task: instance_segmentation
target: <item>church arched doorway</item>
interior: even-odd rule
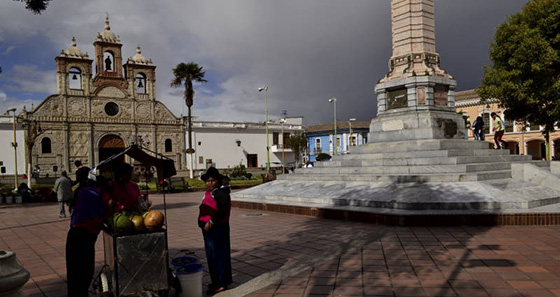
[[[102,137],[99,143],[99,162],[104,160],[113,155],[117,154],[125,150],[125,145],[123,139],[116,135],[107,135]],[[124,163],[124,156],[123,154],[122,159]]]

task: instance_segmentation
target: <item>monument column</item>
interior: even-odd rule
[[[375,87],[378,111],[377,117],[372,120],[369,137],[370,142],[399,141],[417,139],[465,139],[467,135],[464,121],[461,116],[455,113],[454,91],[457,84],[452,76],[440,68],[440,58],[435,45],[435,27],[434,0],[391,0],[392,16],[392,56],[389,62],[389,72]]]

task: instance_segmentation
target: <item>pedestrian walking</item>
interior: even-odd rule
[[[492,111],[491,116],[493,120],[493,129],[494,135],[495,149],[504,149],[505,147],[505,141],[502,140],[505,131],[504,126],[503,120],[494,112],[493,113]]]
[[[478,116],[474,122],[473,125],[473,132],[475,141],[483,141],[485,140],[484,129],[484,121],[481,116]]]
[[[200,177],[205,183],[207,188],[200,206],[199,211],[198,224],[202,230],[208,267],[211,279],[211,283],[208,287],[207,295],[212,295],[225,290],[232,282],[231,250],[230,239],[230,228],[229,221],[231,206],[230,189],[225,176],[221,175],[216,168],[210,167],[207,172]]]
[[[60,175],[60,176],[55,182],[54,189],[57,194],[57,199],[59,206],[59,218],[66,218],[65,205],[67,205],[69,209],[69,213],[71,216],[71,212],[69,207],[70,201],[73,197],[72,188],[72,182],[68,176],[66,171],[63,170]]]

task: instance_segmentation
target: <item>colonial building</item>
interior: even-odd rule
[[[482,117],[485,124],[484,129],[486,136],[485,141],[489,142],[492,147],[494,133],[492,131],[493,125],[490,114],[495,111],[505,122],[507,128],[502,139],[508,143],[507,148],[514,154],[518,154],[531,155],[536,161],[546,157],[545,139],[541,132],[542,127],[525,121],[522,119],[513,120],[504,118],[504,108],[500,107],[498,100],[494,99],[486,100],[483,102],[475,90],[456,92],[456,105],[457,111],[467,116],[471,125],[479,115]],[[551,156],[560,156],[560,131],[556,131],[550,134],[550,150]],[[469,132],[469,139],[474,139],[472,128]]]
[[[180,170],[185,168],[184,152],[185,148],[185,119],[176,117],[165,105],[156,100],[155,82],[156,78],[156,66],[141,53],[140,47],[136,48],[136,53],[123,64],[120,38],[111,31],[109,20],[107,16],[103,32],[98,33],[94,41],[94,54],[92,58],[77,47],[76,41],[73,37],[70,47],[61,51],[56,58],[57,93],[48,97],[32,111],[23,111],[21,115],[26,122],[38,121],[44,132],[35,139],[35,143],[30,154],[32,163],[39,166],[44,173],[54,173],[53,168],[73,171],[73,160],[81,160],[86,166],[91,166],[135,143],[143,145],[176,161],[176,167]]]
[[[337,143],[337,154],[344,154],[348,153],[351,146],[356,146],[366,144],[369,131],[370,121],[348,121],[346,122],[337,122],[337,131],[336,135]],[[333,138],[334,140],[334,126],[332,122],[328,124],[315,125],[306,127],[306,132],[308,143],[308,152],[307,161],[315,162],[316,156],[320,153],[326,153],[332,156],[334,153]]]
[[[267,160],[267,142],[266,127],[264,123],[216,122],[193,121],[193,145],[195,149],[193,169],[198,171],[204,170],[210,165],[220,168],[232,168],[240,164],[250,168],[265,168]],[[281,167],[283,163],[288,166],[294,163],[296,157],[293,152],[286,144],[290,135],[305,132],[302,125],[303,117],[289,117],[269,121],[268,146],[270,147],[269,156],[271,167]]]

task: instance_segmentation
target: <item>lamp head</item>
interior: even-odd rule
[[[351,122],[356,121],[356,118],[350,118],[349,121]]]
[[[12,109],[8,109],[7,112],[7,113],[11,112],[15,112],[16,110],[16,108],[10,108]]]
[[[259,93],[260,92],[264,90],[264,91],[268,91],[268,86],[264,85],[266,86],[260,87],[258,89]]]
[[[336,102],[336,98],[332,97],[334,98],[330,98],[328,101],[332,103],[332,102]]]

